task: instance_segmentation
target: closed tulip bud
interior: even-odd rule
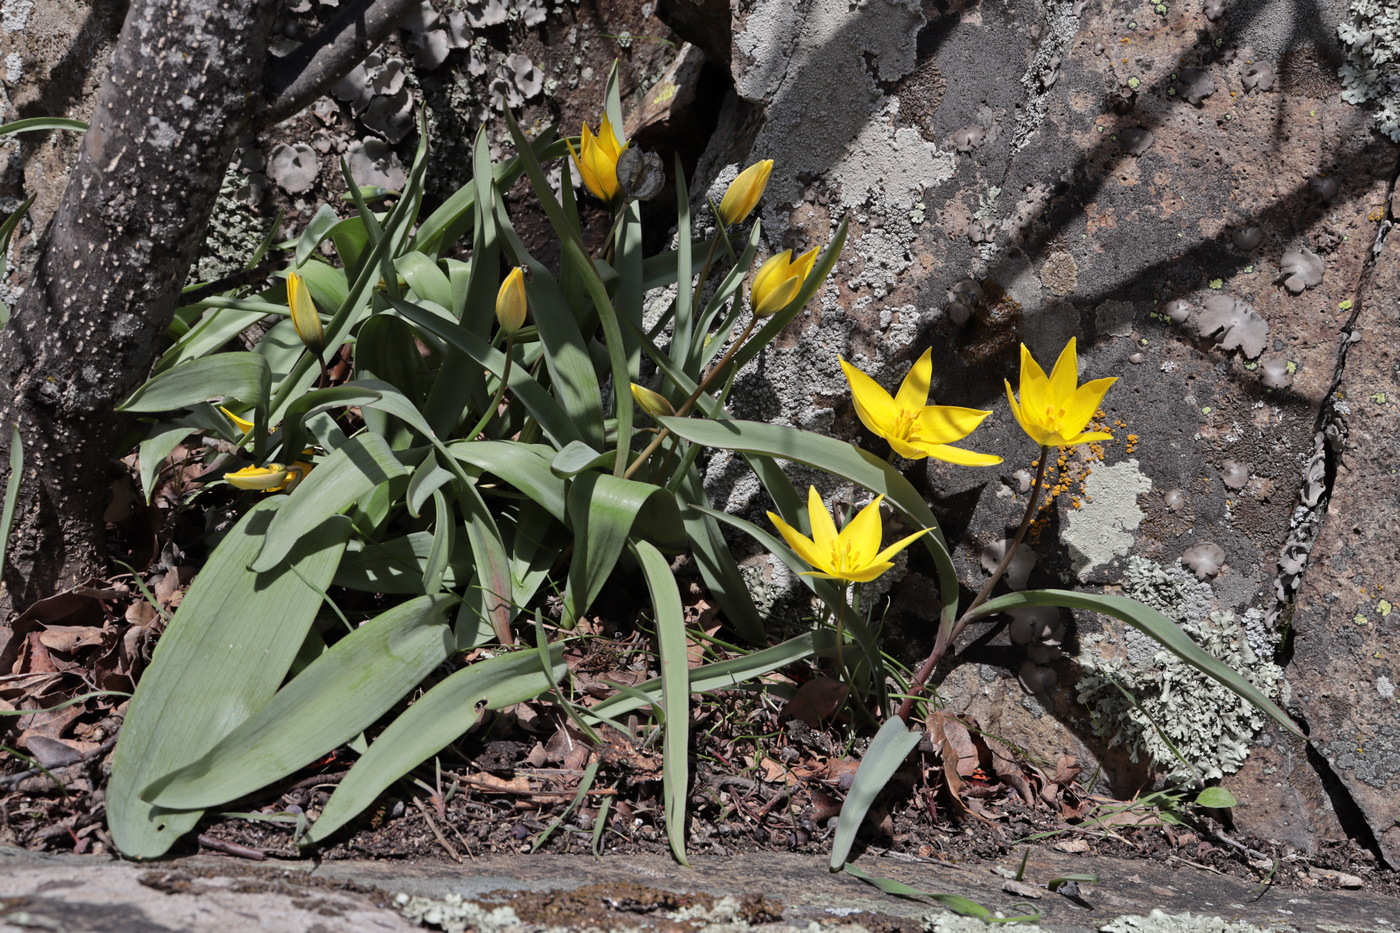
[[[752,211],[762,196],[772,171],[773,159],[758,161],[739,174],[729,186],[718,208],[719,217],[722,224],[726,226],[742,222]]]
[[[665,397],[654,391],[636,384],[632,383],[630,387],[635,401],[647,414],[653,418],[675,415],[675,410],[673,406]]]
[[[325,342],[322,321],[303,278],[295,272],[288,272],[286,281],[288,304],[293,325],[303,344],[314,353],[319,355],[324,350]]]
[[[499,289],[496,304],[496,316],[501,330],[508,335],[514,335],[524,324],[527,312],[528,304],[524,281],[524,267],[514,267],[506,277]]]
[[[783,309],[793,301],[815,262],[817,249],[813,248],[795,260],[791,259],[791,249],[773,256],[762,265],[754,277],[750,294],[750,303],[755,317],[766,317]]]

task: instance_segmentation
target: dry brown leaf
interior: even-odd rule
[[[817,728],[840,708],[849,693],[849,686],[827,676],[817,676],[801,685],[789,700],[780,714],[782,721],[796,719],[813,728]]]

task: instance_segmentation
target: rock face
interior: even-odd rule
[[[934,4],[810,0],[796,16],[786,3],[735,6],[728,60],[734,89],[700,169],[719,178],[756,157],[778,161],[763,218],[774,248],[821,244],[842,215],[853,220],[850,244],[833,282],[787,338],[742,378],[735,396],[745,415],[832,431],[883,452],[852,415],[837,355],[893,386],[924,347],[935,348],[935,400],[996,410],[971,446],[1006,454],[1004,466],[978,471],[929,461],[915,466],[958,549],[966,586],[986,578],[977,557],[1018,518],[1031,448],[1001,403],[1003,378],[1015,379],[1019,341],[1047,364],[1070,337],[1078,337],[1084,377],[1120,376],[1103,407],[1116,440],[1061,465],[1065,487],[1038,541],[1030,585],[1081,584],[1140,596],[1171,594],[1161,608],[1289,703],[1314,738],[1308,750],[1278,740],[1243,711],[1219,708],[1205,687],[1105,620],[1078,615],[1048,690],[1031,695],[1013,678],[1028,650],[1000,637],[968,654],[944,684],[945,701],[1041,753],[1103,757],[1126,788],[1141,774],[1118,753],[1146,740],[1152,726],[1094,689],[1097,672],[1127,676],[1149,695],[1145,708],[1197,738],[1192,765],[1225,778],[1242,798],[1237,826],[1308,849],[1344,833],[1374,834],[1387,860],[1400,861],[1387,803],[1400,788],[1400,732],[1385,634],[1400,618],[1386,597],[1395,538],[1386,520],[1399,495],[1384,445],[1396,403],[1389,323],[1373,296],[1395,294],[1393,247],[1371,250],[1387,223],[1397,150],[1372,128],[1372,114],[1343,101],[1337,26],[1349,16],[1337,3],[1306,16],[1292,3],[1119,5],[1074,3]],[[915,569],[893,595],[902,647],[915,657],[932,635],[924,604],[899,592],[928,586]],[[752,487],[732,485],[729,507],[751,508]],[[1084,710],[1097,704],[1097,731]]]
[[[301,211],[337,193],[331,167],[343,153],[391,184],[415,142],[403,119],[425,100],[438,137],[442,185],[460,183],[472,129],[505,106],[573,128],[594,116],[609,62],[621,57],[631,130],[651,148],[677,149],[695,169],[691,190],[718,192],[740,167],[763,157],[777,161],[761,214],[770,250],[824,244],[843,216],[852,222],[847,249],[827,287],[790,329],[742,375],[733,395],[741,415],[832,433],[885,452],[855,419],[838,356],[893,387],[925,347],[934,347],[933,401],[995,410],[968,446],[1005,455],[1003,466],[973,470],[932,461],[906,465],[942,518],[966,587],[981,586],[984,552],[1005,539],[1023,509],[1034,451],[1004,404],[1003,379],[1016,379],[1021,341],[1046,365],[1071,336],[1078,339],[1084,379],[1118,375],[1101,423],[1116,439],[1057,463],[1060,494],[1035,533],[1027,585],[1102,588],[1151,601],[1262,680],[1311,733],[1311,746],[1292,745],[1211,700],[1202,685],[1157,659],[1151,646],[1092,614],[1064,615],[1056,652],[996,633],[949,666],[942,698],[993,732],[1050,758],[1062,752],[1105,763],[1107,782],[1130,791],[1152,770],[1138,748],[1154,730],[1095,686],[1105,673],[1132,680],[1151,700],[1144,708],[1192,733],[1194,767],[1220,770],[1240,798],[1236,827],[1306,849],[1354,833],[1400,865],[1391,801],[1400,790],[1400,729],[1389,638],[1400,617],[1394,573],[1400,488],[1388,448],[1399,427],[1394,297],[1400,289],[1389,231],[1397,149],[1352,100],[1369,99],[1337,76],[1350,51],[1336,37],[1351,15],[1339,1],[1168,2],[825,0],[637,4],[551,0],[517,5],[548,14],[529,23],[508,4],[434,0],[356,80],[247,150],[225,185],[229,200],[261,203],[251,215],[228,214],[212,242],[232,256],[262,236],[272,201]],[[5,62],[39,61],[38,23],[81,59],[112,27],[53,0],[1,39],[25,54]],[[915,564],[893,589],[889,647],[914,662],[932,643],[928,569]],[[40,91],[9,89],[14,102],[79,116],[87,87],[45,76]],[[764,503],[717,457],[708,476],[721,506],[752,512]],[[688,45],[632,40],[667,36],[664,19]],[[801,475],[830,491],[839,481]]]

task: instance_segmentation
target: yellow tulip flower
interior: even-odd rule
[[[319,355],[323,351],[325,344],[324,333],[322,321],[303,278],[295,272],[288,272],[286,278],[288,304],[293,325],[304,345],[314,353]]]
[[[719,218],[722,224],[726,226],[741,222],[750,214],[761,197],[771,174],[773,166],[773,159],[758,161],[740,173],[728,187],[718,209]]]
[[[1079,386],[1076,339],[1071,337],[1048,377],[1022,343],[1019,402],[1008,380],[1004,382],[1013,415],[1030,438],[1042,447],[1065,447],[1113,438],[1110,433],[1084,430],[1117,377],[1101,378]]]
[[[514,267],[506,277],[499,289],[496,302],[496,315],[500,329],[508,335],[513,335],[522,327],[525,321],[528,305],[524,281],[524,267]]]
[[[593,134],[586,123],[582,127],[579,151],[574,149],[572,144],[568,143],[571,154],[584,184],[590,192],[601,200],[610,203],[619,195],[620,187],[617,178],[617,162],[623,150],[627,148],[628,143],[619,140],[608,117],[604,114],[598,135]]]
[[[819,249],[814,248],[792,260],[792,250],[786,250],[768,259],[759,269],[753,279],[750,294],[750,303],[755,317],[761,318],[777,313],[793,301],[814,264]]]
[[[887,440],[896,453],[911,460],[929,457],[960,465],[987,466],[1003,462],[1000,456],[980,453],[953,446],[952,442],[966,438],[992,412],[968,408],[927,404],[932,370],[931,350],[926,350],[906,375],[896,396],[892,397],[869,376],[842,359],[840,364],[850,385],[857,416],[868,429]]]
[[[892,557],[930,529],[920,530],[881,550],[882,522],[879,510],[884,495],[878,497],[849,521],[839,533],[817,490],[809,485],[808,514],[813,534],[810,539],[793,528],[773,512],[766,513],[786,542],[803,560],[818,569],[802,574],[859,583],[873,580],[893,566]]]

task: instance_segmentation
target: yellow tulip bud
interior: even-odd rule
[[[636,384],[632,383],[630,387],[635,401],[645,412],[653,418],[676,415],[673,405],[665,397],[654,391]]]
[[[750,302],[754,315],[761,318],[777,313],[793,301],[813,266],[818,249],[814,248],[796,259],[791,259],[791,249],[772,257],[763,264],[755,275],[751,287]]]
[[[496,316],[501,330],[508,335],[514,335],[524,324],[528,307],[528,303],[524,280],[524,267],[515,267],[508,274],[499,289],[496,304]]]
[[[572,143],[568,144],[572,157],[586,188],[599,199],[610,203],[618,197],[620,186],[617,177],[617,163],[622,152],[629,143],[619,140],[606,114],[602,119],[599,132],[596,137],[585,123],[582,128],[579,150],[574,150]]]
[[[773,159],[758,161],[739,174],[729,186],[718,208],[719,218],[722,224],[726,226],[741,222],[751,213],[764,192],[773,168]]]
[[[282,487],[288,480],[289,470],[280,464],[271,463],[264,467],[251,466],[225,474],[224,479],[236,488],[248,490],[271,491]]]
[[[319,354],[324,350],[325,342],[322,321],[303,278],[295,272],[289,272],[286,279],[288,304],[293,325],[303,344],[314,353]]]

